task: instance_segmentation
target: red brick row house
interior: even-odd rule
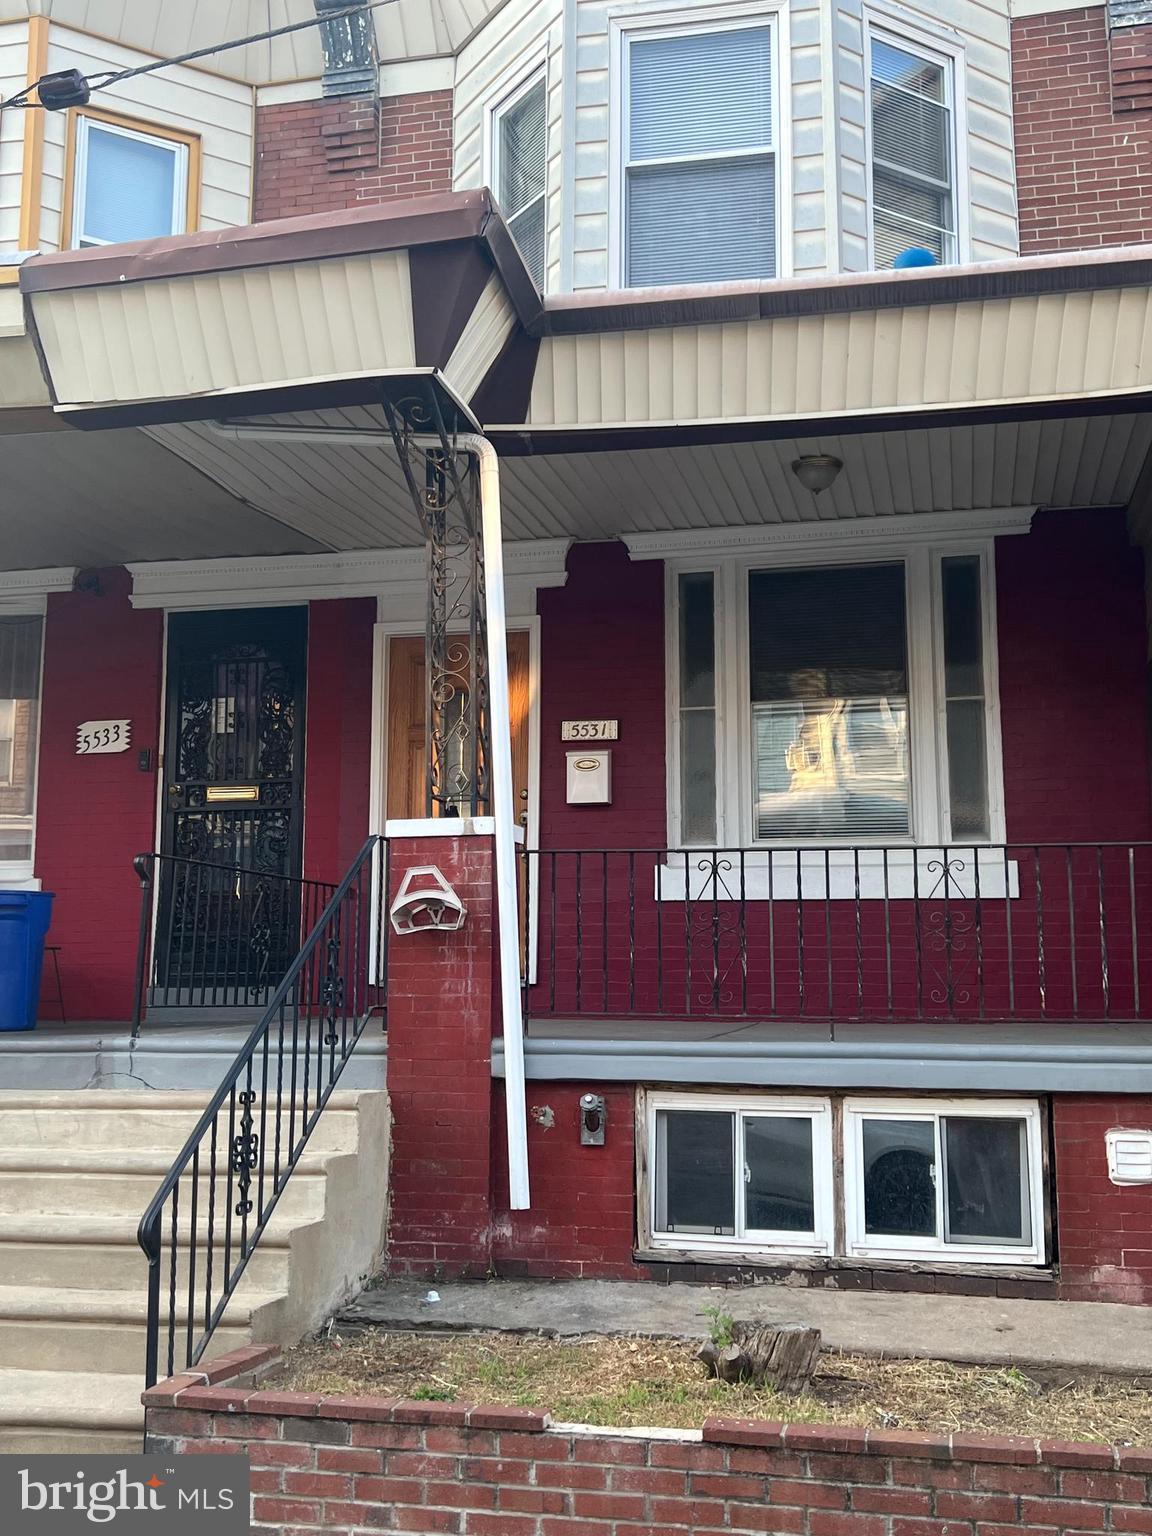
[[[1144,1302],[1152,1280],[1152,853],[1147,694],[1152,328],[1144,75],[1152,28],[1140,6],[808,4],[476,6],[469,22],[402,0],[337,45],[315,29],[126,81],[65,114],[25,112],[16,156],[24,178],[0,303],[1,457],[13,495],[0,520],[0,871],[8,885],[56,892],[39,1031],[0,1045],[13,1088],[80,1088],[99,1053],[126,1053],[151,1086],[213,1088],[252,1026],[284,1006],[278,987],[347,871],[373,906],[343,932],[340,1008],[365,1031],[359,1080],[388,1086],[393,1118],[388,1262],[397,1274],[804,1277],[811,1284]],[[20,75],[190,49],[165,5],[151,41],[118,21],[114,45],[9,10]],[[441,930],[407,934],[387,913],[408,873],[436,869]],[[892,270],[908,247],[931,251],[936,264]]]

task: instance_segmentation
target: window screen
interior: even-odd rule
[[[875,262],[878,267],[890,267],[896,255],[911,246],[926,246],[942,263],[954,258],[954,132],[945,65],[874,36],[871,43],[872,182]]]
[[[758,837],[802,842],[836,837],[906,836],[910,831],[911,797],[908,728],[908,686],[904,566],[887,565],[753,572],[749,579],[749,641],[754,783],[754,823]]]
[[[31,861],[33,848],[33,818],[35,794],[39,717],[41,637],[42,620],[38,617],[0,619],[0,863]]]
[[[547,160],[547,98],[546,81],[542,75],[499,114],[496,127],[498,176],[497,199],[528,268],[538,287],[543,287],[545,272],[545,204]]]
[[[76,238],[80,246],[154,238],[182,232],[185,224],[181,206],[186,192],[187,148],[180,144],[105,125],[84,118],[76,152],[84,160],[77,179]]]
[[[634,39],[628,45],[628,146],[626,176],[626,276],[631,286],[717,281],[776,275],[776,166],[773,151],[771,30],[764,26]]]

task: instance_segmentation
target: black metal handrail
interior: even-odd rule
[[[387,842],[375,835],[367,841],[322,912],[141,1218],[137,1238],[148,1262],[146,1384],[155,1384],[162,1360],[168,1375],[194,1365],[201,1357],[230,1300],[351,1053],[372,1015],[386,1013],[387,929],[383,911],[389,876]],[[165,1272],[168,1288],[166,1305],[161,1296]]]
[[[731,1018],[770,1021],[925,1021],[1144,1020],[1152,1009],[1152,842],[1045,842],[924,847],[818,845],[745,849],[564,849],[527,852],[524,880],[531,893],[526,960],[526,1008],[537,1017]]]
[[[138,1033],[147,1007],[240,1008],[264,1005],[337,887],[334,883],[214,861],[150,852],[137,855],[132,864],[142,887],[133,1014],[134,1033]]]

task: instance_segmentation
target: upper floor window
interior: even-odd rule
[[[777,168],[773,78],[773,32],[770,24],[624,34],[623,89],[623,186],[624,278],[627,286],[698,283],[773,277],[777,271]]]
[[[547,86],[544,71],[540,71],[495,109],[492,128],[493,181],[496,198],[533,279],[540,288],[544,286],[546,258]]]
[[[79,112],[75,119],[75,130],[70,244],[77,248],[181,234],[191,227],[190,206],[192,139],[163,132],[148,132]]]
[[[952,61],[900,40],[899,44],[878,33],[870,34],[870,91],[872,208],[874,264],[887,269],[901,252],[913,246],[929,249],[943,264],[956,259],[956,156]]]

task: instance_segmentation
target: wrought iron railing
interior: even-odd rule
[[[389,876],[387,844],[377,836],[367,841],[307,935],[260,1020],[247,1039],[141,1218],[137,1237],[148,1261],[146,1383],[153,1385],[161,1368],[170,1375],[199,1361],[234,1292],[351,1053],[371,1016],[385,1016],[388,933],[383,911]]]
[[[803,847],[744,850],[556,850],[527,853],[526,1006],[532,1017],[731,1018],[791,1021],[1142,1019],[1152,1015],[1152,843],[1043,844],[934,847]]]
[[[148,1007],[213,1008],[264,1007],[336,889],[335,884],[233,865],[150,852],[138,855],[133,865],[142,887],[133,1025],[137,1032]]]

